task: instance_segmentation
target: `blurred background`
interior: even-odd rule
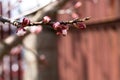
[[[119,29],[120,23],[120,0],[0,0],[0,15],[3,16],[13,19],[19,19],[19,20],[26,16],[32,20],[33,21],[39,21],[41,16],[42,17],[43,17],[42,13],[44,13],[43,9],[47,6],[52,4],[58,1],[66,1],[64,5],[60,5],[58,10],[56,7],[55,8],[51,15],[50,12],[44,14],[49,16],[54,20],[62,21],[69,20],[76,18],[83,18],[89,16],[92,18],[90,20],[86,22],[87,28],[83,30],[79,30],[75,28],[70,28],[66,37],[62,36],[56,36],[55,32],[48,26],[43,26],[43,31],[39,34],[38,35],[32,34],[29,35],[24,38],[22,43],[20,43],[9,50],[7,55],[5,55],[1,58],[0,59],[0,80],[120,80],[120,49],[119,51],[120,45],[120,27]],[[16,33],[16,28],[13,26],[8,24],[4,24],[0,23],[0,41],[1,43],[7,38]]]

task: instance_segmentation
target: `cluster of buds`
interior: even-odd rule
[[[42,27],[40,25],[38,26],[33,26],[29,27],[29,26],[31,22],[28,18],[23,18],[22,23],[21,21],[21,26],[17,28],[17,32],[16,32],[18,36],[22,36],[26,34],[27,32],[28,31],[32,33],[38,34],[39,33],[42,31]]]
[[[53,27],[53,29],[57,31],[56,33],[57,35],[61,35],[61,33],[64,37],[65,36],[67,35],[67,31],[69,27],[67,25],[61,24],[59,23],[61,22],[55,22],[52,27]]]
[[[61,35],[61,34],[65,36],[66,35],[67,35],[68,26],[64,25],[59,22],[53,22],[52,26],[51,27],[55,30],[57,35]],[[47,23],[51,22],[51,21],[50,17],[46,16],[43,18],[43,23]]]
[[[27,33],[26,32],[26,31],[24,27],[25,27],[30,24],[30,20],[26,18],[25,17],[21,23],[21,25],[17,30],[17,35],[21,36]]]
[[[76,19],[68,21],[64,21],[60,22],[59,21],[57,22],[53,22],[50,17],[46,16],[44,17],[43,18],[40,22],[34,22],[32,23],[29,19],[25,18],[21,21],[23,22],[19,22],[19,26],[20,25],[17,30],[17,35],[21,36],[27,33],[26,32],[26,31],[30,31],[29,32],[38,34],[39,33],[42,31],[42,26],[40,25],[48,25],[52,27],[50,28],[53,28],[56,32],[57,35],[61,35],[66,36],[67,35],[67,31],[68,31],[70,26],[68,25],[73,25],[75,27],[79,29],[85,29],[86,27],[85,23],[84,22],[85,20],[89,20],[89,17],[82,19]]]
[[[86,27],[85,23],[83,23],[84,21],[90,19],[88,18],[81,20],[77,19],[65,22],[64,21],[62,22],[53,22],[51,21],[50,17],[46,16],[43,18],[43,22],[45,23],[48,22],[46,23],[52,22],[52,25],[51,27],[55,30],[57,35],[61,35],[66,36],[67,34],[67,30],[68,32],[70,25],[69,27],[70,24],[79,29],[85,29]]]

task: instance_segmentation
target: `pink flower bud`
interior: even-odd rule
[[[49,16],[45,16],[44,18],[43,16],[43,22],[46,23],[50,22],[51,20]]]
[[[74,6],[75,8],[79,8],[82,4],[81,2],[77,2]]]
[[[60,35],[66,36],[67,35],[67,31],[69,28],[69,26],[68,25],[60,24],[60,22],[55,22],[53,25],[54,30],[56,30],[58,32],[55,34]]]
[[[32,33],[39,34],[42,30],[42,26],[32,26],[30,29],[31,34]]]
[[[55,22],[53,25],[54,30],[58,30],[56,29],[60,27],[60,22]]]
[[[22,53],[21,52],[22,47],[21,46],[17,46],[17,47],[12,48],[10,52],[10,54],[15,55]]]
[[[68,30],[69,28],[69,26],[67,25],[61,25],[62,31],[64,29]]]
[[[46,58],[46,56],[42,54],[42,55],[39,56],[40,60],[45,60]]]
[[[58,32],[55,34],[60,35],[66,36],[67,34],[67,29],[58,28],[60,29],[56,30]]]
[[[65,29],[63,30],[62,31],[62,35],[65,36],[67,35],[67,30]]]
[[[46,66],[48,66],[48,63],[45,55],[43,54],[39,56],[40,63]]]
[[[20,28],[18,29],[16,34],[19,36],[22,36],[26,34],[26,31],[22,28]]]
[[[22,25],[22,27],[24,27],[30,24],[30,20],[27,18],[23,18]]]
[[[61,35],[61,32],[58,31],[56,34],[57,35]]]
[[[86,27],[86,25],[84,23],[80,22],[78,23],[74,23],[73,25],[78,28],[81,29],[85,29]]]
[[[79,15],[76,13],[74,12],[71,14],[72,18],[79,18]]]

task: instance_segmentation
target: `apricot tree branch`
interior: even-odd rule
[[[19,27],[17,28],[21,27],[22,22],[15,21],[11,21],[10,19],[2,17],[1,15],[0,17],[0,22],[5,23],[9,23],[13,25]],[[90,17],[86,17],[82,19],[77,19],[66,21],[60,21],[60,24],[64,24],[64,25],[68,24],[72,24],[78,22],[83,22],[90,19]],[[52,25],[56,22],[51,21],[47,22],[47,23],[41,20],[42,21],[36,22],[32,22],[26,25],[27,26],[32,26],[45,25]]]
[[[69,1],[67,0],[60,0],[60,4],[58,0],[57,2],[52,4],[51,2],[51,4],[47,6],[43,9],[37,12],[41,14],[39,16],[41,16],[34,21],[36,21],[43,17],[43,19],[41,21],[37,22],[31,22],[29,19],[25,18],[24,18],[22,22],[20,22],[16,20],[11,20],[7,18],[5,18],[1,16],[0,17],[0,22],[4,23],[8,23],[13,25],[17,27],[19,31],[19,28],[21,32],[21,28],[23,30],[25,30],[26,26],[30,26],[28,27],[33,26],[44,25],[48,25],[55,30],[57,35],[60,35],[61,34],[65,36],[67,34],[67,30],[68,30],[70,26],[67,25],[72,25],[80,29],[82,28],[86,28],[86,26],[81,22],[83,22],[90,19],[90,17],[88,17],[81,19],[79,18],[67,21],[59,21],[55,22],[51,20],[52,19],[47,16],[44,17],[42,16],[48,13],[50,14],[53,11],[60,8],[63,2],[65,4],[66,1]],[[6,54],[11,50],[11,48],[22,42],[22,41],[29,33],[30,32],[26,32],[28,33],[23,36],[21,37],[23,38],[16,36],[11,36],[6,39],[2,42],[0,44],[0,57],[1,57]],[[38,17],[38,13],[37,16]]]
[[[15,35],[13,35],[4,40],[5,41],[0,42],[0,59],[6,54],[8,54],[12,47],[16,46],[17,45],[23,41],[23,39],[30,33],[26,33],[28,34],[25,34],[22,38]],[[48,13],[52,13],[53,10],[56,10],[60,8],[62,3],[63,4],[64,4],[68,1],[70,0],[59,0],[57,3],[51,3],[43,8],[42,8],[38,11],[35,12],[40,14],[37,14],[37,17],[40,17],[36,19],[35,18],[37,18],[33,15],[29,17],[34,17],[30,19],[34,19],[36,20],[32,20],[32,21],[36,21],[41,18],[46,14]],[[0,16],[0,21],[4,23],[6,22],[10,23],[13,22],[8,19],[5,19],[1,17]],[[47,9],[46,9],[46,7],[50,7],[51,8]],[[54,4],[54,6],[52,5]],[[51,7],[49,6],[53,6]],[[30,13],[29,15],[31,15]]]

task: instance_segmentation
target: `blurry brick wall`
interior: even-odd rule
[[[59,62],[59,72],[60,80],[120,80],[120,76],[119,78],[120,72],[120,49],[119,51],[120,45],[119,47],[120,43],[120,20],[117,21],[113,23],[109,22],[110,23],[104,23],[92,25],[88,25],[89,28],[83,31],[75,30],[71,31],[67,37],[61,38],[59,40],[58,44],[59,50],[59,54],[58,58]]]
[[[79,17],[84,18],[82,17],[90,16],[92,19],[91,18],[90,22],[98,22],[108,20],[112,20],[117,18],[120,17],[119,12],[120,14],[120,7],[119,9],[120,5],[120,0],[70,0],[67,5],[64,6],[63,9],[69,8],[73,6],[76,2],[80,1],[82,4],[82,6],[74,11],[77,11],[75,12],[79,14]],[[59,21],[60,20],[65,20],[72,19],[71,16],[71,15],[66,14],[62,15],[64,14],[58,16]]]
[[[87,29],[85,30],[80,30],[74,29],[70,31],[66,37],[62,37],[59,39],[58,40],[58,58],[59,76],[59,80],[120,80],[120,67],[119,69],[120,63],[120,49],[119,51],[120,45],[120,16],[119,18],[120,7],[119,9],[120,1],[118,0],[94,0],[92,1],[97,1],[99,2],[95,3],[90,2],[93,0],[80,0],[83,2],[83,6],[77,11],[80,13],[80,17],[92,16],[92,18],[87,26]],[[59,20],[66,19],[64,20],[73,19],[69,16],[65,15],[59,15],[58,18]],[[75,0],[71,3],[70,1],[66,6],[73,5],[71,4],[75,1],[81,1],[79,0]]]

